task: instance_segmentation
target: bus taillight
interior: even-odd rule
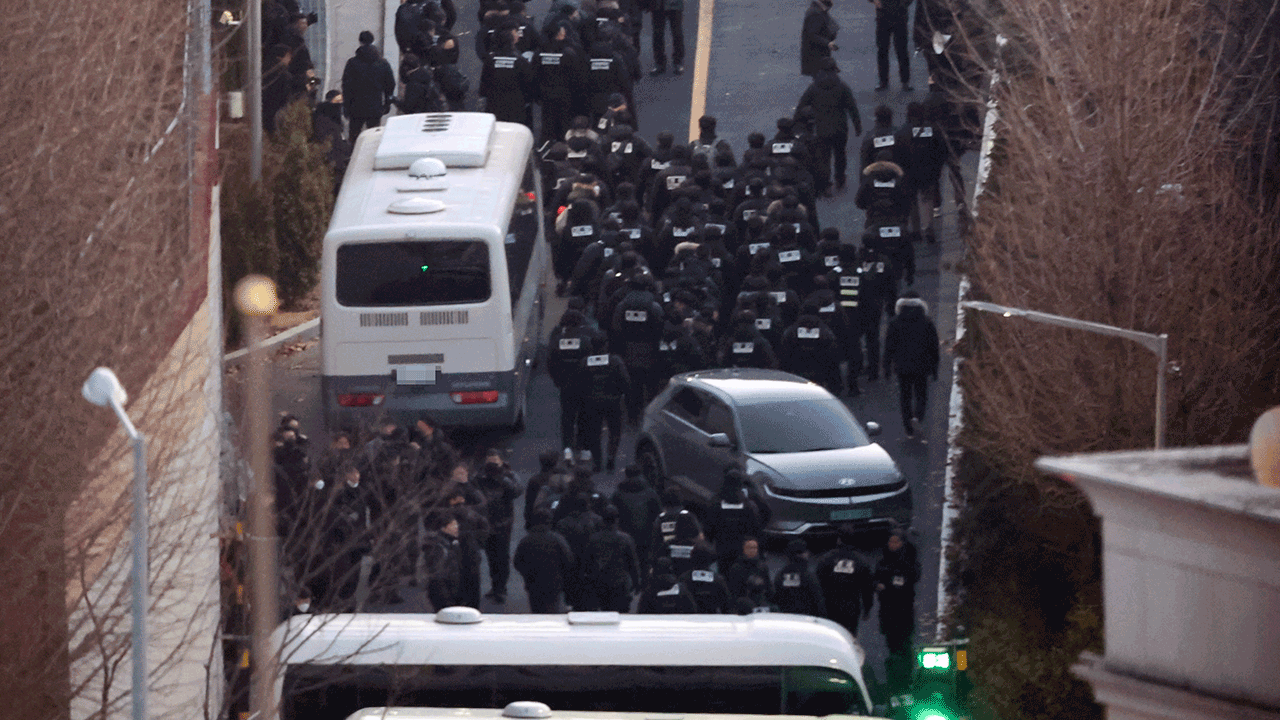
[[[343,407],[363,407],[378,406],[382,405],[385,396],[381,394],[365,393],[354,393],[350,394],[338,394],[338,404]]]
[[[450,393],[450,397],[455,404],[486,404],[498,402],[499,392],[496,390],[486,390],[484,391],[471,391]]]

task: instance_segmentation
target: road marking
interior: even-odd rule
[[[705,115],[712,34],[712,26],[714,11],[714,0],[699,0],[698,35],[695,56],[689,126],[689,140],[694,141],[699,135],[698,119]]]

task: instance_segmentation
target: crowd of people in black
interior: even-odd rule
[[[284,416],[275,434],[276,492],[285,582],[294,589],[295,602],[285,613],[351,611],[367,605],[398,605],[406,585],[421,585],[432,608],[481,605],[482,567],[488,566],[490,601],[505,604],[512,567],[521,575],[532,613],[557,613],[570,609],[652,613],[747,613],[768,610],[829,617],[854,633],[879,602],[879,626],[892,650],[906,648],[914,628],[914,591],[921,572],[915,549],[901,530],[892,531],[877,558],[857,546],[858,535],[843,527],[837,546],[811,560],[805,540],[793,539],[785,547],[787,563],[774,574],[765,563],[762,545],[770,511],[739,468],[726,469],[718,497],[694,513],[673,489],[659,493],[636,466],[628,466],[617,489],[607,496],[598,489],[591,455],[545,451],[540,457],[540,470],[525,480],[518,478],[499,449],[489,449],[477,466],[462,457],[427,416],[408,429],[388,424],[363,442],[340,431],[314,466],[296,417]],[[511,554],[517,511],[527,532]]]

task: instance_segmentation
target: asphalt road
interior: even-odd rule
[[[685,13],[687,54],[684,75],[645,76],[635,87],[641,134],[652,142],[658,131],[670,131],[680,140],[688,136],[691,107],[705,103],[706,112],[719,118],[719,133],[740,154],[748,132],[759,131],[771,136],[777,118],[790,114],[809,80],[799,74],[798,38],[807,1],[798,0],[783,7],[758,0],[740,0],[703,8],[710,0],[687,0]],[[944,346],[938,381],[931,385],[926,418],[915,439],[905,438],[898,418],[896,381],[863,382],[863,394],[847,402],[859,420],[879,422],[885,430],[877,440],[895,458],[913,487],[915,508],[911,536],[919,548],[924,574],[918,587],[917,612],[920,641],[932,640],[937,598],[940,522],[951,364],[948,348],[954,333],[957,278],[953,270],[961,252],[950,189],[944,184],[944,216],[938,245],[918,245],[916,289],[929,304]],[[907,101],[923,97],[926,81],[923,59],[912,56],[914,95],[895,89],[877,94],[872,4],[857,1],[836,5],[831,13],[842,26],[835,55],[845,81],[852,86],[867,128],[876,104],[887,103],[901,121]],[[316,458],[325,444],[319,400],[319,345],[304,336],[281,347],[272,368],[273,407],[296,414],[313,437]],[[495,445],[508,451],[510,463],[524,479],[537,470],[537,454],[557,445],[558,398],[549,377],[541,371],[531,384],[527,429],[520,435],[494,431],[455,437],[473,453]],[[377,7],[330,0],[328,38],[351,47],[359,30],[384,26]],[[821,225],[838,227],[845,239],[858,237],[864,218],[853,202],[857,174],[850,168],[850,188],[817,204]],[[886,651],[874,617],[863,625],[860,634],[874,673],[881,678]],[[527,612],[528,606],[518,574],[513,573],[506,604],[498,606],[485,599],[484,612]],[[458,32],[475,32],[475,0],[463,0],[459,5]],[[478,66],[468,34],[462,38],[464,71],[478,84]],[[405,588],[406,602],[393,609],[418,612],[428,609],[421,590]],[[706,78],[697,77],[695,59],[700,33],[710,50]],[[621,476],[621,471],[597,478],[602,491],[611,493]],[[641,58],[646,69],[652,65],[647,15]],[[563,311],[563,301],[550,298],[548,330]],[[623,436],[621,454],[631,458],[634,436],[629,432]],[[548,7],[542,0],[532,0],[527,7],[536,17]],[[860,137],[850,136],[851,165],[855,166]],[[330,54],[337,69],[349,54],[335,49]],[[965,173],[971,190],[974,159],[969,155]],[[699,18],[710,15],[714,13],[710,27],[699,28]],[[706,93],[699,99],[692,95],[695,86]],[[513,544],[524,534],[518,525]],[[868,547],[882,538],[868,537]]]

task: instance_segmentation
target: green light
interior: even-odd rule
[[[943,710],[938,709],[936,706],[922,708],[914,712],[912,715],[913,720],[954,720],[954,716]]]
[[[429,265],[422,265],[421,268],[422,271],[425,272],[429,270]]]
[[[950,666],[950,655],[946,652],[922,652],[920,655],[920,666],[925,669],[948,669]]]

